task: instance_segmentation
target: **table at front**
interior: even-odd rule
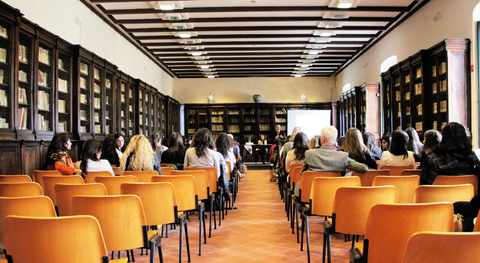
[[[270,149],[272,146],[272,144],[262,145],[254,144],[250,144],[252,145],[241,145],[241,149],[243,147],[245,150],[249,147],[251,147],[252,151],[252,155],[256,165],[257,161],[257,156],[256,149],[259,149],[264,148],[267,155],[267,162],[269,161],[270,157]],[[242,158],[245,162],[244,154],[245,155],[243,150],[242,153]]]

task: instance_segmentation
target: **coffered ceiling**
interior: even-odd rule
[[[399,24],[429,1],[427,0],[198,0],[176,1],[110,0],[80,0],[166,70],[170,75],[180,78],[266,77],[308,77],[331,76],[340,71]]]

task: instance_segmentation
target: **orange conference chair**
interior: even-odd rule
[[[89,215],[93,216],[99,221],[105,240],[106,247],[108,251],[127,251],[127,256],[130,260],[128,251],[137,248],[147,248],[151,249],[150,259],[150,263],[154,263],[155,251],[156,245],[160,246],[160,237],[156,235],[149,236],[145,219],[145,215],[142,203],[139,197],[134,195],[121,195],[117,196],[77,196],[73,197],[73,213],[76,215]],[[159,257],[162,258],[161,250],[159,246]],[[132,261],[135,261],[133,253],[131,253]]]
[[[93,183],[97,182],[95,180],[96,177],[112,177],[112,174],[110,172],[106,171],[99,171],[95,172],[91,172],[86,174],[85,177],[84,182],[87,183]]]
[[[95,178],[95,179],[97,183],[101,183],[106,187],[108,195],[121,195],[121,184],[126,183],[134,183],[138,182],[137,177],[133,176],[117,176],[113,177],[111,176],[109,177],[99,177]]]
[[[32,182],[32,179],[27,175],[0,175],[0,182],[6,182],[4,183],[15,182]]]
[[[52,218],[36,217],[8,216],[4,222],[8,228],[6,235],[6,243],[8,251],[8,257],[11,262],[18,263],[29,263],[33,261],[37,263],[60,263],[69,262],[110,263],[126,263],[128,259],[109,260],[103,236],[98,222],[93,216],[77,216]]]
[[[179,262],[182,262],[183,238],[183,227],[185,227],[185,238],[187,241],[188,262],[190,262],[190,256],[187,226],[185,219],[186,215],[184,214],[179,216],[176,201],[175,192],[172,184],[168,183],[155,183],[123,183],[121,187],[122,194],[132,194],[137,196],[141,199],[144,209],[146,222],[148,226],[155,226],[175,223],[179,225]],[[154,230],[149,231],[149,235],[152,235],[152,231],[157,232]]]
[[[171,166],[169,167],[161,167],[162,175],[171,175],[171,172],[174,171],[175,171],[175,167],[171,167]]]
[[[444,232],[422,231],[416,233],[410,237],[404,253],[402,263],[409,263],[440,262],[480,262],[480,259],[478,255],[478,248],[480,245],[480,233],[460,233]]]
[[[53,176],[45,175],[43,178],[44,187],[44,191],[45,195],[50,197],[56,207],[57,203],[55,196],[55,188],[54,190],[55,185],[59,183],[68,184],[84,184],[84,181],[82,177],[78,175],[66,176]]]
[[[414,195],[414,203],[444,202],[454,203],[458,201],[469,201],[473,198],[474,194],[474,190],[473,185],[469,184],[464,184],[460,185],[422,185],[417,188]]]
[[[392,175],[397,176],[402,174],[403,170],[408,169],[414,169],[414,167],[410,166],[382,166],[381,169],[386,169],[390,171],[390,175]]]
[[[374,178],[381,175],[383,176],[390,175],[390,171],[387,169],[382,169],[380,170],[368,170],[368,171],[364,173],[352,172],[352,176],[356,176],[360,177],[361,181],[361,186],[372,186]]]
[[[33,181],[39,183],[43,190],[43,181],[42,179],[44,175],[62,175],[62,173],[58,170],[34,170],[33,173]]]
[[[433,185],[447,185],[468,184],[472,184],[474,187],[474,194],[476,195],[478,192],[478,176],[474,175],[459,175],[455,176],[451,175],[440,175],[436,177],[434,182]]]
[[[30,182],[28,183],[0,183],[0,197],[12,197],[33,196],[39,196],[43,195],[43,191],[39,183],[34,182]]]
[[[122,168],[120,167],[112,167],[112,169],[114,173],[114,174],[118,176],[123,175],[123,171],[124,172]]]
[[[73,215],[73,210],[72,203],[73,197],[78,195],[87,196],[102,196],[107,195],[107,190],[103,184],[99,183],[92,183],[90,184],[56,184],[54,187],[55,192],[55,196],[57,200],[57,205],[58,211],[60,216],[69,216]]]
[[[372,208],[368,217],[363,247],[363,254],[360,259],[360,249],[352,250],[352,257],[363,262],[375,263],[394,262],[401,262],[408,241],[411,235],[419,231],[442,231],[453,232],[453,206],[448,203],[426,203],[424,204],[378,204]],[[428,262],[437,262],[435,261],[425,261]]]
[[[420,180],[420,176],[416,175],[406,175],[404,176],[377,176],[373,182],[373,186],[394,185],[397,189],[398,203],[413,203],[413,198],[415,191],[419,185]]]
[[[401,172],[401,176],[410,175],[416,175],[421,176],[422,170],[423,169],[405,169]]]
[[[353,235],[352,242],[352,249],[361,244],[355,242],[355,236],[365,235],[368,216],[372,207],[380,203],[397,203],[397,197],[396,188],[393,186],[374,186],[370,187],[342,187],[338,189],[335,195],[334,204],[332,212],[332,222],[326,221],[324,223],[324,236],[323,255],[328,254],[328,262],[331,262],[331,235],[336,232],[340,233]]]
[[[300,180],[302,165],[293,165],[295,166],[290,168],[289,179],[289,188],[286,188],[286,203],[287,221],[290,220],[291,224],[292,234],[296,233],[295,232],[294,207],[294,192],[295,186]]]
[[[140,182],[152,182],[152,177],[155,176],[159,176],[158,172],[156,171],[124,171],[123,175],[131,175],[136,177],[139,183]]]

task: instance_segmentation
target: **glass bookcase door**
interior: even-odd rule
[[[134,136],[135,134],[135,110],[134,112],[135,104],[135,85],[131,83],[128,86],[128,136]]]
[[[52,107],[53,103],[53,82],[55,69],[54,66],[54,51],[53,47],[48,46],[40,42],[38,49],[38,57],[37,80],[37,103],[36,107],[37,113],[37,131],[53,131],[53,111]]]
[[[404,70],[402,70],[400,78],[401,84],[402,106],[401,110],[402,118],[402,128],[405,129],[411,127],[412,127],[412,109],[411,111],[412,103],[411,82],[411,78],[410,71],[408,68]]]
[[[271,110],[273,109],[269,108],[260,108],[259,111],[259,123],[258,121],[259,127],[259,133],[258,137],[261,134],[263,134],[267,140],[271,140],[271,138],[267,138],[270,136],[271,126],[271,115],[272,117]]]
[[[392,115],[393,113],[393,128],[396,130],[402,130],[401,122],[402,116],[402,96],[400,82],[400,77],[398,73],[393,76],[393,110]]]
[[[285,108],[275,108],[275,126],[280,124],[282,132],[287,130],[287,109]]]
[[[145,124],[144,121],[146,113],[145,113],[144,109],[145,101],[144,99],[145,95],[145,88],[143,87],[139,87],[140,91],[139,89],[138,99],[139,109],[138,119],[139,123],[138,130],[139,128],[139,134],[145,134],[144,131]]]
[[[160,130],[163,131],[163,127],[164,127],[162,123],[163,119],[162,120],[163,108],[163,97],[159,94],[161,93],[157,93],[156,110],[156,118],[157,116],[156,125],[156,130]],[[190,125],[188,125],[187,128],[188,129],[187,131],[190,135]]]
[[[105,82],[104,71],[101,67],[94,66],[93,71],[93,99],[94,121],[94,134],[103,134],[102,127],[103,117],[102,110],[104,103],[102,103],[102,98],[104,90],[103,87],[103,83]]]
[[[90,133],[91,119],[91,99],[90,95],[91,87],[91,65],[85,61],[81,61],[80,64],[80,79],[79,77],[80,83],[79,82],[80,90],[79,96],[80,108],[80,126],[79,133]]]
[[[127,88],[127,83],[125,83],[122,79],[119,83],[120,97],[120,133],[124,135],[128,134],[127,133],[127,112],[128,108],[127,103],[127,95],[128,97]]]
[[[147,137],[151,135],[154,130],[154,109],[153,104],[152,93],[148,90],[145,95],[145,103],[144,107],[145,117],[145,134]]]
[[[244,141],[243,143],[250,142],[255,142],[256,137],[255,133],[256,129],[255,127],[256,123],[256,109],[253,107],[243,108],[244,124],[243,129],[244,139],[243,137]]]
[[[431,59],[432,71],[431,81],[432,89],[432,122],[433,129],[441,130],[447,124],[448,120],[447,109],[448,111],[448,91],[447,80],[448,82],[447,73],[447,60],[446,53],[442,53]]]
[[[384,120],[384,128],[383,132],[391,134],[392,133],[391,126],[392,121],[391,114],[392,103],[391,102],[391,90],[392,92],[391,84],[391,80],[389,76],[383,75],[382,80],[383,78],[382,84],[383,82],[383,108],[384,114],[383,112]]]
[[[114,78],[114,74],[110,72],[106,71],[105,76],[105,84],[104,82],[105,88],[105,124],[106,122],[105,130],[105,134],[109,135],[113,135],[114,133],[114,114],[113,116],[114,110],[114,93],[113,88]]]
[[[237,142],[238,141],[240,140],[240,124],[241,120],[240,111],[241,113],[240,108],[228,108],[228,133],[232,134]]]
[[[12,114],[11,110],[12,106],[11,92],[10,85],[11,87],[12,64],[12,31],[12,27],[0,21],[0,129],[11,129],[13,124],[11,118]]]
[[[32,53],[33,49],[33,38],[25,34],[19,33],[18,54],[18,73],[17,102],[18,106],[17,111],[17,130],[32,130],[32,122],[31,120],[32,116],[31,112],[32,106],[33,82],[33,78],[32,74],[33,70],[33,57]]]
[[[57,98],[58,96],[57,105],[58,116],[57,131],[62,133],[71,131],[71,95],[72,97],[71,90],[72,59],[72,55],[60,51],[58,54],[57,77]]]
[[[212,123],[211,129],[214,136],[215,137],[220,133],[225,131],[224,126],[224,118],[225,108],[223,107],[215,107],[211,109],[211,125]]]
[[[412,73],[413,78],[412,89],[413,96],[412,107],[413,111],[411,112],[414,114],[413,121],[413,126],[418,133],[422,133],[424,130],[424,104],[423,106],[424,98],[424,87],[423,82],[424,84],[423,77],[422,68],[420,64],[412,66]],[[432,96],[436,96],[433,93]]]

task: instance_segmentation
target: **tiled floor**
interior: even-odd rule
[[[188,225],[191,253],[191,262],[280,262],[307,262],[307,251],[300,251],[300,244],[296,242],[296,235],[292,234],[290,223],[286,219],[283,202],[280,198],[277,185],[269,181],[270,175],[269,170],[250,170],[240,183],[239,195],[236,204],[237,210],[230,210],[222,222],[222,226],[217,226],[217,229],[212,231],[212,238],[207,238],[207,244],[203,245],[203,256],[198,256],[198,216],[191,216]],[[311,248],[311,262],[321,262],[322,256],[322,234],[323,228],[322,224],[323,218],[313,217],[310,224]],[[178,262],[178,227],[177,230],[169,230],[169,238],[162,238],[163,257],[165,263],[172,262]],[[336,235],[332,240],[332,262],[348,262],[348,251],[351,244],[343,242],[343,235]],[[141,263],[149,263],[149,256],[140,256],[140,250],[135,250],[136,262]],[[186,248],[184,250],[183,262],[187,262]],[[157,254],[155,262],[159,262]]]

